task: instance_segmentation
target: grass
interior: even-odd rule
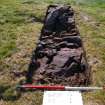
[[[19,82],[19,81],[24,79],[24,77],[15,77],[12,73],[11,75],[11,71],[22,71],[27,70],[30,59],[32,52],[32,51],[35,47],[39,37],[44,15],[48,5],[50,4],[63,3],[68,4],[72,4],[72,5],[76,12],[76,21],[82,37],[84,42],[84,44],[87,54],[88,61],[89,63],[92,67],[92,73],[93,81],[92,86],[102,86],[105,82],[105,52],[105,9],[104,11],[105,5],[104,0],[88,0],[88,2],[85,0],[77,0],[79,1],[73,0],[24,0],[0,0],[0,91],[0,97],[2,98],[0,102],[0,105],[41,105],[42,101],[42,92],[38,92],[32,93],[33,92],[23,93],[21,98],[19,94],[15,92],[15,87]],[[93,93],[84,94],[85,105],[90,105],[93,103],[94,105],[98,104],[99,105],[105,105],[105,96],[104,92],[97,92]]]
[[[87,54],[88,60],[92,66],[92,73],[93,81],[92,85],[95,86],[103,86],[101,85],[105,84],[105,80],[104,76],[105,72],[105,65],[104,67],[105,61],[105,53],[104,55],[105,49],[104,50],[105,44],[105,32],[104,34],[105,28],[105,19],[103,6],[104,8],[105,4],[100,5],[96,4],[92,6],[90,5],[85,5],[85,6],[83,5],[79,7],[79,11],[80,11],[79,13],[80,15],[82,11],[82,15],[85,15],[83,16],[82,17],[83,20],[82,21],[79,16],[79,19],[76,21],[78,21],[81,34],[84,40],[85,47]],[[96,93],[91,93],[90,95],[90,93],[85,95],[85,100],[86,102],[91,100],[95,100],[99,105],[104,105],[105,103],[105,96],[104,92],[94,92]],[[88,16],[88,21],[84,20],[84,16]],[[91,63],[92,59],[94,62],[94,57],[96,61],[96,63]],[[90,102],[89,104],[91,104]]]

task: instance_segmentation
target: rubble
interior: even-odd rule
[[[76,26],[74,17],[74,13],[73,9],[69,6],[65,5],[60,6],[56,5],[50,5],[47,10],[44,23],[39,40],[40,40],[34,52],[31,60],[26,78],[28,83],[32,83],[34,77],[37,83],[46,84],[56,84],[69,85],[73,86],[88,85],[90,82],[90,71],[89,66],[86,59],[86,55],[84,50],[82,40],[80,36],[79,32]]]

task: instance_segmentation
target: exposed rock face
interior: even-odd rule
[[[89,78],[90,72],[89,67],[86,60],[85,51],[84,52],[82,41],[78,30],[75,24],[74,13],[73,9],[69,6],[66,6],[50,5],[47,10],[43,28],[42,29],[40,39],[39,38],[40,41],[37,46],[33,54],[31,62],[29,66],[29,68],[27,76],[27,82],[32,82],[32,80],[33,74],[36,81],[36,82],[44,84],[45,83],[54,84],[58,84],[75,86],[86,85],[90,83]]]

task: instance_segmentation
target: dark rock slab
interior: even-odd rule
[[[88,85],[90,82],[90,71],[89,66],[86,59],[86,55],[84,50],[82,41],[78,30],[76,26],[74,16],[74,12],[71,6],[66,5],[50,5],[47,10],[44,23],[39,40],[40,40],[37,46],[37,47],[33,53],[32,59],[31,60],[26,78],[28,83],[32,83],[33,79],[33,77],[36,81],[36,83],[47,84],[54,84],[69,85],[73,86]]]

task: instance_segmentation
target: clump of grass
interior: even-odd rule
[[[17,88],[11,87],[5,91],[2,95],[2,99],[5,100],[10,101],[8,100],[13,101],[14,101],[20,98],[21,95],[20,92],[16,91],[16,89]]]
[[[5,89],[6,91],[9,87],[10,89],[10,86],[6,84],[0,84],[0,93],[1,95],[4,91],[5,93]]]
[[[15,25],[11,26],[10,24],[6,24],[4,25],[0,25],[0,32],[1,30],[0,37],[0,59],[4,58],[11,55],[12,53],[16,51],[16,42],[15,44],[16,38],[16,29]]]
[[[10,99],[10,101],[14,101],[18,99],[18,97],[19,99],[21,95],[19,91],[16,90],[16,84],[9,84],[3,81],[1,81],[0,86],[0,99],[1,99],[9,101]]]

